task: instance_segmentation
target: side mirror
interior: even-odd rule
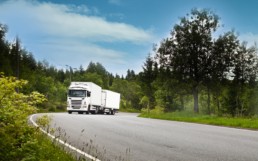
[[[87,97],[90,97],[91,96],[91,92],[87,91]]]

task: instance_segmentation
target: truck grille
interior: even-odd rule
[[[80,100],[71,100],[71,102],[72,108],[77,109],[81,108],[81,105],[82,101]]]

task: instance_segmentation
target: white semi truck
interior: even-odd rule
[[[119,93],[108,90],[104,90],[99,86],[91,82],[71,82],[71,83],[68,90],[67,101],[67,110],[70,115],[73,112],[77,112],[80,114],[86,113],[86,114],[90,113],[94,114],[101,113],[111,114],[113,115],[119,110],[120,100],[120,95]]]

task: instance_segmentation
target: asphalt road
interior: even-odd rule
[[[108,160],[113,161],[117,160],[134,161],[258,161],[258,131],[247,130],[188,123],[139,118],[136,114],[120,113],[114,115],[79,115],[76,113],[70,114],[62,113],[47,114],[52,116],[52,127],[58,128],[55,135],[59,135],[60,130],[62,139],[94,156],[96,155],[101,160]],[[38,116],[36,115],[34,119]]]

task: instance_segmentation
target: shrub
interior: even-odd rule
[[[28,125],[28,116],[32,114],[37,112],[37,106],[46,100],[45,97],[37,92],[33,92],[30,94],[26,95],[18,91],[28,83],[24,80],[18,80],[13,77],[5,77],[1,72],[0,74],[0,136],[0,160],[7,161],[15,161],[22,160],[26,161],[43,160],[74,160],[71,156],[62,150],[44,135],[38,129]],[[50,119],[46,117],[41,117],[38,122],[43,126],[48,127]]]

